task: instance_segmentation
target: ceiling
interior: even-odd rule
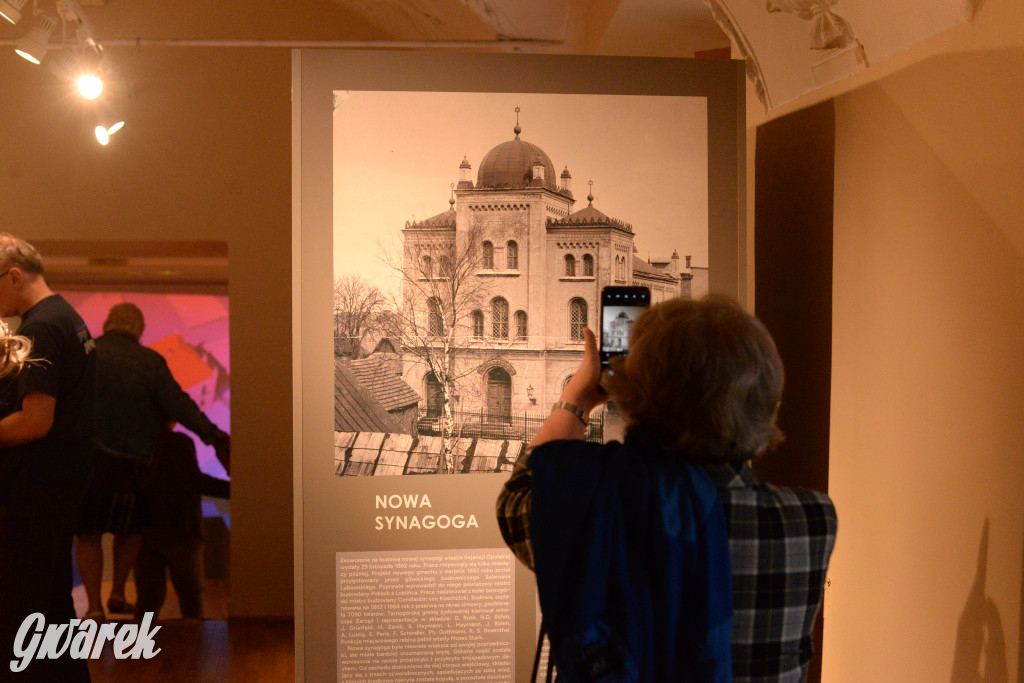
[[[255,53],[274,53],[273,63],[287,66],[289,48],[440,49],[683,57],[711,49],[727,56],[729,43],[702,0],[256,0],[249,2],[198,0],[184,4],[155,0],[78,0],[112,71],[104,97],[121,103],[138,138],[100,152],[64,83],[44,68],[20,60],[10,48],[32,23],[30,0],[18,27],[0,21],[0,143],[0,227],[31,236],[60,230],[61,239],[36,239],[47,256],[48,277],[60,286],[92,289],[122,285],[136,289],[180,288],[222,290],[227,284],[228,261],[220,246],[199,254],[192,245],[217,244],[177,223],[189,215],[209,224],[235,219],[220,197],[237,195],[247,185],[238,168],[253,167],[253,158],[242,162],[238,139],[253,135],[239,131],[234,139],[202,123],[248,116],[277,83],[245,72]],[[166,220],[179,242],[149,245],[141,251],[130,249],[130,213],[148,222]],[[67,208],[54,199],[76,197],[74,217],[88,238],[75,239],[72,230],[57,229],[69,219]],[[64,44],[59,25],[51,38],[51,56]],[[41,8],[54,11],[54,0],[36,0]],[[258,143],[248,154],[259,158]],[[264,125],[277,127],[269,115]]]
[[[187,44],[191,41],[265,41],[272,46],[313,41],[334,44],[369,42],[384,45],[395,42],[483,43],[482,48],[573,53],[693,57],[695,52],[729,46],[728,39],[717,26],[703,0],[455,0],[306,0],[235,2],[196,0],[184,6],[159,0],[79,0],[99,42],[108,48],[152,44]],[[25,31],[5,23],[0,29],[0,40],[13,40]],[[37,0],[42,8],[52,7],[52,0]],[[52,40],[58,40],[59,27]]]

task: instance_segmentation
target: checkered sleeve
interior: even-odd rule
[[[730,545],[733,563],[734,614],[732,648],[735,681],[760,682],[802,681],[813,654],[813,626],[822,603],[825,575],[837,533],[837,517],[831,501],[823,494],[803,489],[793,489],[763,485],[755,489],[731,490],[724,500],[730,531]]]
[[[532,475],[527,462],[532,449],[527,449],[518,460],[509,479],[503,487],[496,504],[498,526],[505,542],[521,562],[532,570],[534,566],[532,547],[530,541],[530,523]]]

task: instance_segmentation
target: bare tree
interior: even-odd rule
[[[457,235],[453,223],[437,225],[426,222],[407,226],[403,233],[401,246],[383,251],[385,261],[401,279],[401,300],[394,303],[396,314],[392,318],[401,328],[394,331],[394,336],[401,340],[404,351],[416,357],[436,381],[437,395],[426,397],[428,405],[439,405],[439,428],[442,438],[442,456],[438,471],[455,472],[454,451],[461,430],[452,408],[456,398],[463,389],[461,381],[497,355],[494,345],[484,345],[473,327],[473,317],[494,292],[490,280],[479,277],[481,232],[477,227]]]
[[[360,275],[348,274],[335,278],[333,290],[335,355],[356,359],[364,355],[363,342],[370,333],[377,331],[387,299],[377,287],[367,283]]]

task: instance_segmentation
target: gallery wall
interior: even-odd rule
[[[1024,14],[1019,3],[992,1],[983,5],[975,21],[930,46],[917,64],[836,98],[832,401],[829,490],[839,510],[839,538],[831,569],[831,595],[825,604],[824,680],[834,682],[877,680],[1020,680],[1022,558],[1024,534],[1024,233],[1024,211],[1018,198],[1024,177],[1020,122],[1024,112]]]
[[[11,59],[0,65],[5,91],[19,96],[0,98],[0,117],[5,126],[0,145],[2,228],[31,240],[222,240],[228,243],[232,390],[232,463],[231,616],[292,616],[291,371],[290,295],[291,289],[290,52],[288,50],[152,48],[118,51],[117,63],[126,74],[159,73],[166,79],[155,89],[140,79],[135,96],[139,108],[173,115],[141,117],[107,148],[79,143],[80,122],[64,110],[52,82]],[[193,96],[199,91],[220,93],[217,98]],[[259,88],[251,87],[253,75],[259,73]]]

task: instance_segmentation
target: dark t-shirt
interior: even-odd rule
[[[91,439],[95,369],[94,342],[84,322],[75,310],[59,295],[52,295],[40,301],[24,313],[18,333],[32,340],[31,360],[17,377],[17,396],[13,410],[20,410],[25,396],[38,392],[54,397],[56,401],[53,424],[47,436],[14,449],[23,460],[24,475],[30,483],[87,484],[92,475]]]

